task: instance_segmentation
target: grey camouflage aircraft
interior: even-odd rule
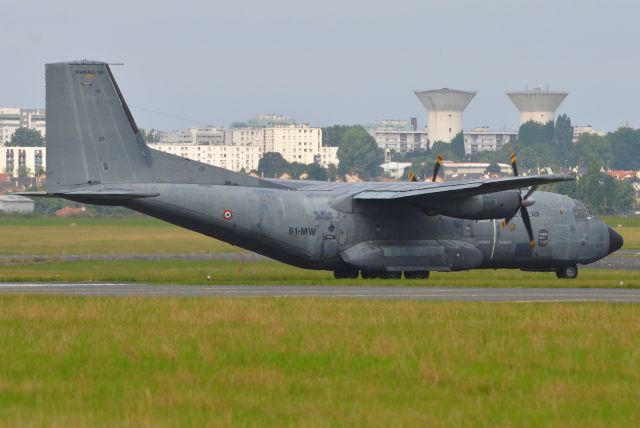
[[[535,200],[531,197],[537,186],[573,179],[564,175],[520,176],[513,158],[514,176],[499,179],[446,182],[348,183],[261,179],[150,149],[145,143],[107,62],[86,61],[46,64],[47,154],[46,191],[22,193],[29,196],[59,197],[83,203],[125,207],[301,268],[333,271],[336,278],[401,278],[427,278],[430,271],[459,271],[473,269],[515,268],[533,271],[554,271],[559,278],[576,278],[578,264],[588,264],[606,256],[622,247],[622,238],[591,214],[582,203],[562,195],[538,191]]]

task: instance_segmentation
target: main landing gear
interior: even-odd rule
[[[355,269],[344,269],[342,270],[338,270],[334,271],[334,277],[337,279],[357,279],[359,276],[359,270]]]
[[[568,266],[560,268],[556,271],[556,274],[557,278],[566,279],[573,279],[577,278],[578,274],[578,269],[576,265],[570,265],[572,266]]]
[[[406,279],[428,279],[429,275],[429,271],[408,271],[402,272],[398,271],[373,271],[365,270],[359,271],[356,269],[343,269],[334,271],[334,277],[337,279],[358,279],[360,272],[363,279],[401,279],[403,272]]]

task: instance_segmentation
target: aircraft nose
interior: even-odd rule
[[[621,248],[623,244],[623,240],[622,236],[615,231],[609,227],[608,229],[609,233],[609,254],[610,254],[614,252]]]

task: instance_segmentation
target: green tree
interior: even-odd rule
[[[450,143],[451,151],[454,157],[453,160],[461,161],[465,159],[465,155],[464,140],[463,132],[461,131],[452,139]]]
[[[280,153],[274,152],[268,152],[260,159],[258,167],[258,173],[263,175],[264,177],[273,178],[277,177],[281,175],[289,169],[289,164],[283,157]]]
[[[590,134],[582,134],[577,141],[568,152],[566,159],[568,160],[569,165],[576,166],[585,166],[596,162],[605,165],[610,165],[612,157],[611,145],[607,137]]]
[[[542,144],[549,144],[553,142],[554,134],[554,123],[550,121],[544,124],[531,120],[521,125],[519,129],[518,140],[521,144],[530,146]]]
[[[11,137],[10,141],[5,145],[11,147],[41,147],[45,145],[45,142],[41,134],[38,130],[35,130],[27,128],[18,128]]]
[[[374,138],[361,126],[354,126],[346,130],[342,136],[338,147],[337,156],[339,160],[339,170],[342,175],[348,172],[353,172],[357,171],[362,172],[371,177],[377,177],[380,173],[379,165],[383,164],[384,158],[383,150],[379,148]]]
[[[612,214],[624,214],[634,209],[635,201],[635,192],[630,182],[622,181],[617,181],[612,177],[601,172],[601,164],[597,161],[590,163],[584,175],[573,182],[566,182],[560,183],[550,186],[550,190],[580,200],[594,213],[607,215]]]
[[[305,173],[308,174],[308,179],[310,180],[323,181],[327,181],[328,177],[328,170],[324,168],[319,165],[314,163],[315,164],[306,165]]]
[[[573,127],[571,124],[571,120],[565,113],[557,117],[554,131],[553,140],[554,144],[559,151],[560,157],[563,163],[568,157],[568,154],[572,147],[573,135]]]
[[[607,137],[611,143],[611,149],[613,157],[612,168],[634,170],[640,169],[640,129],[634,129],[626,127],[621,127],[616,131],[607,135]]]
[[[33,175],[33,172],[29,168],[24,165],[20,165],[17,170],[17,173],[18,177],[28,177]]]
[[[322,128],[322,146],[339,146],[343,136],[346,131],[353,127],[352,126],[346,125],[332,125],[334,126],[326,127]]]
[[[329,166],[327,169],[327,176],[328,180],[332,181],[336,181],[338,177],[338,168],[333,164],[329,164]]]

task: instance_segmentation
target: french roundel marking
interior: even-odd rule
[[[233,216],[233,215],[232,211],[227,209],[228,210],[224,210],[223,215],[223,219],[226,220],[231,220]]]

